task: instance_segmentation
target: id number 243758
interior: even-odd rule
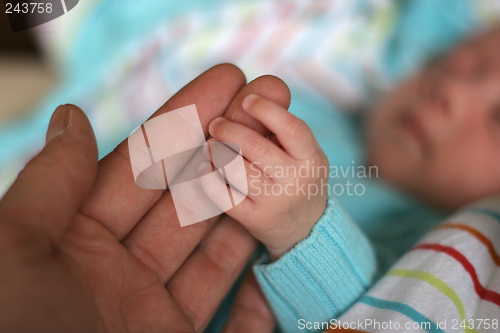
[[[11,3],[6,3],[6,13],[8,14],[17,13],[21,13],[25,14],[30,13],[51,13],[52,11],[52,4],[50,3],[17,3],[15,6]]]

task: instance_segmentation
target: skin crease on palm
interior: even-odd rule
[[[401,188],[441,208],[455,209],[486,196],[500,191],[500,106],[500,29],[497,28],[484,35],[463,44],[390,93],[370,115],[367,121],[367,138],[370,164],[378,166],[380,176],[397,187]]]

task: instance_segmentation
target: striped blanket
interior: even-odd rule
[[[495,198],[467,208],[452,216],[444,223],[432,231],[404,256],[394,266],[378,283],[341,317],[323,324],[322,330],[328,325],[326,332],[333,332],[338,330],[356,332],[430,332],[434,333],[453,332],[500,332],[500,198]]]

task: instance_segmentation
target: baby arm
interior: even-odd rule
[[[376,271],[375,255],[368,241],[335,199],[327,200],[327,191],[321,187],[327,182],[327,173],[323,172],[324,168],[328,169],[328,162],[307,125],[284,109],[263,98],[253,95],[244,100],[243,107],[248,114],[259,121],[274,134],[268,140],[246,127],[224,119],[217,119],[210,125],[210,134],[217,140],[239,144],[245,160],[245,165],[250,189],[247,198],[227,213],[245,226],[252,234],[266,245],[270,255],[262,257],[254,268],[255,275],[278,320],[280,327],[286,332],[304,331],[298,328],[298,320],[315,321],[328,320],[338,316],[360,297],[371,283]],[[213,193],[211,184],[204,183],[205,192],[217,203],[217,193]],[[209,162],[205,170],[201,173],[211,171]]]

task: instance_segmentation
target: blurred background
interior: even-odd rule
[[[427,62],[474,33],[485,30],[500,18],[500,5],[498,0],[290,0],[217,0],[213,1],[191,0],[182,1],[148,0],[85,0],[61,17],[32,29],[15,33],[11,32],[3,2],[0,14],[0,196],[9,186],[27,161],[43,147],[46,130],[51,114],[59,104],[74,103],[88,114],[96,133],[101,157],[107,154],[179,89],[209,67],[222,62],[231,62],[242,68],[249,80],[264,74],[274,74],[285,80],[292,90],[292,108],[307,99],[313,107],[329,112],[340,109],[347,114],[368,108],[378,96],[417,71]],[[326,137],[345,133],[332,134],[330,128],[323,126]],[[348,156],[349,163],[357,156]],[[347,151],[351,147],[338,147]],[[335,121],[343,121],[332,116]]]
[[[31,31],[24,31],[13,34],[5,11],[5,5],[2,1],[0,5],[2,15],[0,15],[0,123],[17,120],[25,116],[29,109],[33,109],[38,102],[47,94],[54,85],[56,81],[56,75],[44,59],[35,39]]]

